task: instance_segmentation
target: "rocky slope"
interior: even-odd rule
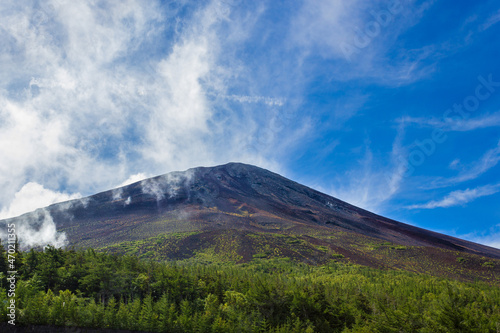
[[[185,259],[193,257],[215,260],[242,262],[257,258],[286,257],[314,264],[336,260],[383,268],[403,269],[472,280],[477,278],[490,281],[498,281],[500,274],[500,250],[412,226],[379,216],[292,181],[272,172],[254,166],[237,163],[231,163],[222,166],[193,168],[184,172],[175,172],[141,181],[124,187],[97,194],[87,198],[58,204],[4,222],[22,224],[30,223],[41,228],[48,218],[55,222],[58,232],[65,233],[69,246],[104,248],[111,252],[136,254],[156,259]]]

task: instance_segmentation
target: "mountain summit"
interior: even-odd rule
[[[258,258],[286,257],[312,264],[316,264],[337,260],[375,267],[401,269],[455,277],[470,280],[477,278],[487,280],[498,279],[500,268],[500,250],[405,224],[377,215],[258,167],[239,163],[230,163],[222,166],[193,168],[183,172],[173,172],[84,198],[53,205],[41,210],[4,221],[21,225],[29,223],[42,228],[47,217],[53,220],[59,232],[65,234],[69,246],[102,248],[111,252],[136,254],[154,259],[187,259],[193,257],[243,262]]]

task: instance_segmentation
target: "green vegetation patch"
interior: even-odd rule
[[[488,261],[489,262],[485,262],[481,265],[485,267],[489,267],[491,268],[495,267],[495,266],[494,262]]]
[[[182,249],[181,248],[182,241],[191,236],[199,234],[199,232],[187,232],[183,233],[170,233],[135,241],[129,241],[116,244],[100,248],[99,251],[124,255],[134,255],[138,254],[142,258],[157,260],[163,260],[179,256]]]

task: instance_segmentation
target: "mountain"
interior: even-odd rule
[[[181,172],[173,172],[84,198],[57,204],[3,222],[24,226],[31,224],[42,230],[52,219],[60,233],[65,233],[69,245],[79,248],[94,247],[114,253],[128,253],[154,259],[184,259],[195,258],[199,260],[245,262],[257,258],[288,258],[312,264],[321,264],[333,260],[379,268],[400,269],[467,280],[479,279],[490,282],[500,281],[500,250],[405,224],[372,213],[258,167],[239,163],[230,163],[222,166],[196,168]]]

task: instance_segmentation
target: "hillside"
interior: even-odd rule
[[[411,226],[379,216],[297,183],[269,171],[253,166],[237,163],[232,163],[210,168],[200,167],[181,172],[174,172],[94,195],[84,199],[53,205],[43,210],[5,221],[9,223],[40,223],[50,214],[59,231],[66,234],[69,246],[98,248],[114,253],[126,253],[159,260],[194,258],[211,262],[218,261],[247,262],[255,258],[272,258],[287,257],[310,264],[323,264],[333,260],[378,268],[399,269],[467,280],[479,279],[490,282],[498,282],[500,278],[500,250]]]

